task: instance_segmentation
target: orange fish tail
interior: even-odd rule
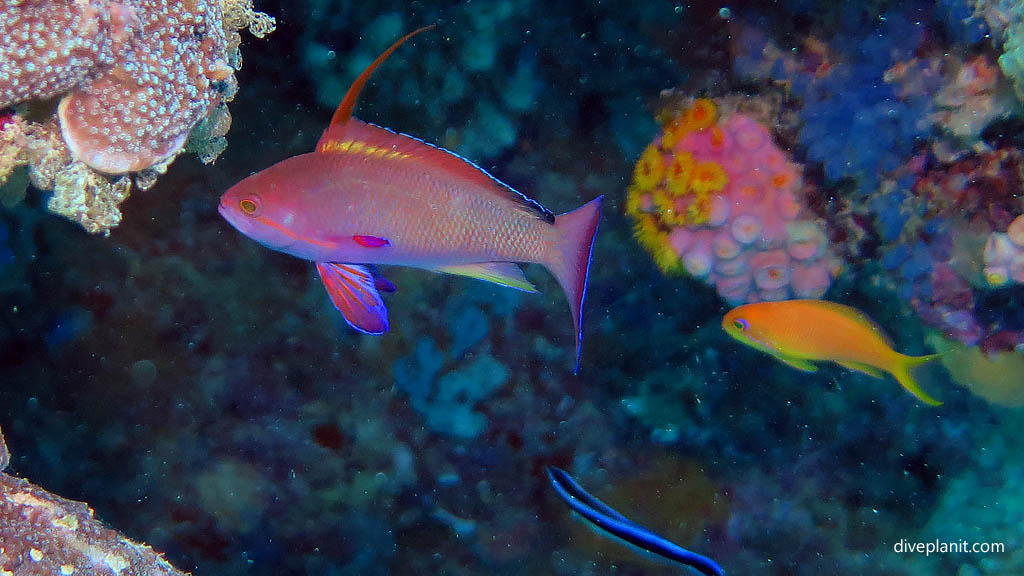
[[[925,392],[917,383],[912,374],[913,370],[922,365],[939,357],[939,355],[931,355],[915,357],[898,354],[894,370],[893,368],[892,373],[902,387],[923,402],[931,406],[938,406],[943,403],[933,398]]]
[[[598,197],[573,211],[557,216],[554,225],[560,236],[560,241],[546,265],[557,279],[568,299],[572,314],[576,339],[576,360],[574,374],[579,370],[582,339],[582,321],[581,316],[593,246],[600,220],[602,197]]]

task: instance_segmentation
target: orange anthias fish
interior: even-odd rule
[[[431,25],[404,36],[376,59],[353,83],[313,152],[284,160],[237,183],[220,198],[219,213],[240,232],[267,247],[314,262],[333,303],[352,327],[364,333],[380,334],[389,330],[387,311],[379,292],[394,290],[389,281],[376,277],[366,264],[401,265],[467,276],[530,292],[536,291],[515,262],[538,263],[552,271],[569,299],[576,335],[576,367],[578,371],[582,336],[581,315],[593,243],[599,224],[601,197],[559,217],[465,159],[422,141],[351,117],[360,92],[373,72],[399,45]]]
[[[883,378],[885,372],[892,374],[904,388],[926,404],[936,406],[942,404],[924,392],[915,381],[911,373],[912,369],[938,356],[911,357],[894,351],[891,342],[881,329],[869,317],[852,307],[820,300],[790,300],[774,302],[762,302],[742,305],[728,312],[723,319],[723,328],[733,338],[771,355],[794,368],[809,372],[818,370],[811,362],[831,361],[878,378]]]

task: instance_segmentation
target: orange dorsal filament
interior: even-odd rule
[[[420,33],[435,27],[437,25],[429,25],[413,31],[398,40],[372,62],[356,79],[351,85],[344,98],[335,112],[327,128],[328,131],[335,126],[347,123],[352,116],[360,93],[376,69],[400,46],[408,40]]]

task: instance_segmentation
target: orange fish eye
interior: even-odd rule
[[[749,324],[746,320],[742,318],[738,318],[733,321],[733,327],[738,330],[745,331],[749,330]]]
[[[260,210],[260,205],[256,197],[242,199],[239,203],[239,208],[246,216],[256,216]]]

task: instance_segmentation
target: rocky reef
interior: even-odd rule
[[[24,576],[71,576],[77,574],[148,576],[185,576],[161,556],[146,545],[134,542],[99,522],[86,504],[65,499],[27,481],[5,473],[10,457],[5,442],[0,432],[0,573]]]

